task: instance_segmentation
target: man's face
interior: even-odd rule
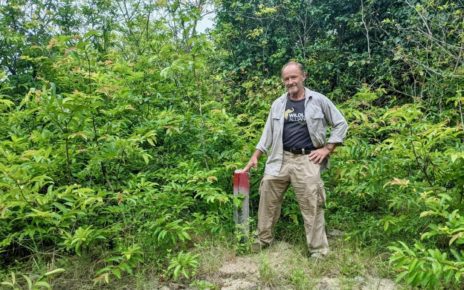
[[[282,70],[282,80],[286,88],[288,93],[292,96],[297,96],[298,94],[299,93],[304,92],[304,81],[306,77],[306,75],[301,71],[297,65],[290,64]]]

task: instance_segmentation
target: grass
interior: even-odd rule
[[[291,274],[288,278],[290,283],[294,288],[296,290],[302,290],[309,289],[313,288],[315,283],[311,283],[307,273],[304,269],[298,268],[291,272]]]
[[[337,283],[343,289],[356,289],[360,284],[367,283],[371,277],[387,278],[394,274],[389,270],[385,255],[377,255],[368,250],[361,249],[347,241],[339,238],[331,241],[331,251],[325,259],[317,260],[310,258],[305,243],[299,243],[294,245],[284,242],[278,242],[270,248],[262,252],[259,259],[260,263],[260,276],[261,286],[287,287],[291,285],[292,289],[314,289],[323,277],[325,282]]]
[[[199,276],[211,276],[217,274],[220,268],[226,260],[232,259],[235,255],[234,248],[230,245],[229,245],[224,242],[206,241],[196,246],[195,252],[199,254],[199,259],[200,265],[198,271]]]
[[[259,265],[259,278],[263,286],[271,287],[279,285],[279,281],[281,280],[277,271],[270,264],[269,259],[266,255],[262,255],[260,256]]]
[[[331,251],[325,259],[317,260],[310,258],[308,250],[304,241],[296,238],[293,242],[280,241],[258,254],[247,254],[243,256],[236,256],[237,247],[226,240],[205,240],[197,243],[191,254],[198,255],[198,265],[196,277],[175,283],[168,280],[162,274],[165,270],[159,265],[151,264],[146,262],[135,269],[133,275],[124,274],[121,280],[111,276],[108,284],[94,284],[95,270],[102,267],[101,263],[93,259],[91,255],[60,257],[38,259],[36,257],[28,262],[22,262],[20,266],[11,268],[7,271],[3,270],[0,276],[0,282],[8,280],[10,270],[15,272],[22,287],[27,283],[20,274],[25,274],[34,278],[33,273],[44,273],[56,268],[63,268],[67,271],[47,278],[47,282],[55,289],[158,289],[166,285],[170,288],[185,287],[200,289],[220,289],[227,280],[240,279],[250,281],[259,289],[268,287],[276,289],[313,289],[322,283],[336,283],[340,289],[357,289],[361,283],[367,283],[370,277],[391,278],[393,274],[388,266],[386,254],[377,254],[372,250],[362,248],[351,241],[347,241],[340,237],[330,240]],[[223,264],[241,261],[249,266],[254,263],[255,271],[242,272],[236,276],[224,277],[220,270]]]

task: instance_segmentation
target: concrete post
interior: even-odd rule
[[[234,171],[233,187],[233,191],[234,197],[242,195],[243,196],[243,200],[241,208],[235,207],[234,212],[234,220],[238,228],[242,230],[245,239],[248,239],[249,233],[249,193],[250,189],[249,178],[249,174],[246,172],[242,172],[239,170]]]

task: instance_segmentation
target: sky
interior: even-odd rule
[[[207,30],[205,29],[210,29],[214,27],[215,22],[214,19],[216,15],[215,14],[213,10],[212,12],[204,16],[203,17],[198,23],[197,26],[197,31],[201,33],[203,33]]]

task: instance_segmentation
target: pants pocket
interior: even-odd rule
[[[324,185],[323,183],[319,183],[317,187],[318,206],[319,207],[325,207],[326,200],[326,196],[325,192]]]

